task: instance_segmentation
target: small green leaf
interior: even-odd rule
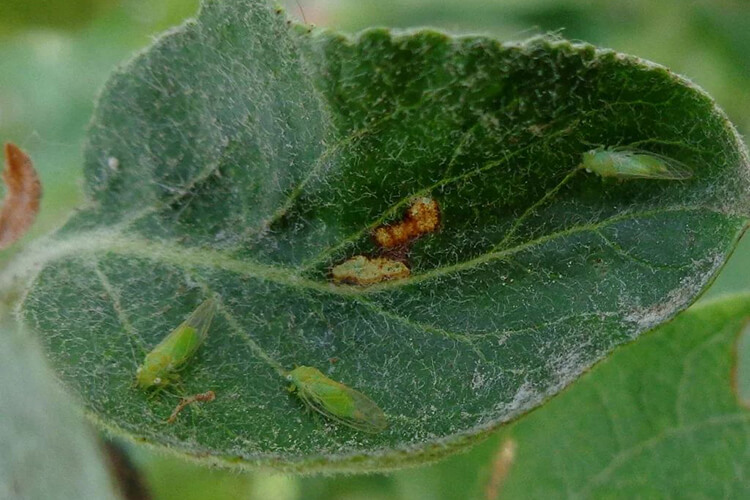
[[[40,268],[21,308],[23,319],[41,335],[61,376],[78,393],[97,420],[121,434],[222,463],[257,464],[289,469],[375,469],[435,458],[481,438],[487,431],[541,404],[617,346],[668,319],[695,299],[721,266],[745,226],[750,205],[747,153],[733,128],[703,91],[665,69],[641,60],[586,45],[542,38],[506,45],[485,37],[450,37],[430,30],[401,34],[375,29],[351,38],[292,25],[262,0],[206,1],[198,19],[169,34],[116,73],[103,91],[90,129],[85,168],[89,203],[68,224],[13,268]],[[222,296],[222,306],[200,351],[180,376],[186,395],[215,390],[217,400],[168,427],[162,425],[179,399],[167,394],[153,400],[130,386],[141,357],[211,292]],[[300,401],[285,391],[284,370],[309,365],[367,395],[388,414],[388,430],[368,436],[305,413]],[[583,153],[597,146],[627,146],[676,160],[694,172],[690,180],[607,182],[578,168]],[[420,231],[408,250],[386,255],[371,239],[376,227],[399,223],[416,198],[438,202],[441,219],[436,232]],[[332,282],[330,269],[359,255],[405,260],[410,275],[362,286]]]

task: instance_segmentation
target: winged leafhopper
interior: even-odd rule
[[[147,354],[143,363],[137,370],[136,377],[136,384],[143,389],[166,386],[177,378],[177,372],[195,353],[205,339],[218,305],[214,299],[208,299],[195,309],[185,321],[172,331],[156,346]]]
[[[387,426],[387,420],[383,411],[367,396],[347,386],[327,377],[316,368],[305,366],[300,366],[291,371],[286,378],[292,383],[288,390],[296,393],[309,408],[333,420],[360,431],[375,433],[383,431]]]
[[[620,179],[647,179],[684,180],[692,177],[692,172],[687,166],[676,160],[656,154],[630,150],[622,150],[607,148],[599,148],[583,153],[582,165],[587,171],[595,173],[602,177],[610,177]]]

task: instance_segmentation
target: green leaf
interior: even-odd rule
[[[516,457],[502,490],[502,499],[567,497],[576,498],[719,498],[746,498],[750,492],[746,478],[750,468],[746,444],[750,426],[750,412],[740,404],[732,384],[732,374],[735,369],[735,344],[750,312],[750,295],[741,295],[697,306],[631,346],[616,353],[539,412],[531,415],[500,434],[498,441],[513,439],[518,443]]]
[[[113,484],[95,436],[87,426],[67,395],[61,392],[38,347],[29,337],[18,332],[11,326],[4,324],[0,327],[0,381],[0,400],[4,401],[0,421],[0,498],[38,500],[54,498],[69,499],[79,498],[116,499],[121,497],[113,491]]]
[[[701,90],[657,65],[586,45],[544,38],[506,45],[485,37],[451,37],[428,30],[403,34],[371,29],[355,38],[294,26],[260,0],[206,1],[198,19],[169,34],[114,75],[102,93],[90,130],[85,165],[88,206],[12,269],[15,274],[27,265],[39,271],[21,306],[22,318],[41,335],[61,377],[81,396],[92,415],[112,431],[213,462],[262,465],[297,470],[386,468],[433,459],[481,438],[486,432],[544,402],[614,348],[667,319],[694,300],[723,263],[747,222],[749,177],[747,153],[727,119]],[[211,292],[221,295],[222,307],[199,354],[182,374],[181,393],[216,392],[215,402],[189,408],[172,427],[163,423],[177,402],[175,395],[148,396],[131,385],[143,355],[180,322]],[[370,234],[377,226],[399,221],[416,195],[438,201],[442,218],[439,230],[416,240],[404,254],[412,276],[363,287],[331,282],[330,268],[357,255],[381,255]],[[299,400],[285,390],[284,372],[298,365],[312,366],[373,399],[389,415],[389,430],[368,436],[307,413]],[[689,181],[606,182],[577,168],[591,145],[636,147],[681,161],[695,173]]]

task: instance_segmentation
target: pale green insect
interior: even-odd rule
[[[178,378],[176,373],[194,354],[205,339],[209,328],[217,308],[217,302],[213,299],[208,299],[195,309],[185,321],[170,333],[155,347],[147,354],[143,363],[137,370],[136,377],[136,384],[143,389],[155,387],[164,387]]]
[[[383,431],[387,426],[387,420],[383,411],[369,398],[363,394],[345,385],[328,378],[316,368],[305,366],[300,366],[291,371],[286,377],[292,384],[288,389],[296,393],[308,407],[329,418],[360,431],[375,433]]]
[[[684,180],[692,177],[692,173],[688,167],[678,161],[652,153],[638,152],[634,151],[599,148],[583,153],[582,166],[588,172],[592,172],[604,177],[609,177],[621,179],[647,179]]]

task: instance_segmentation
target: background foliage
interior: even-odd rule
[[[93,107],[93,98],[114,66],[150,42],[150,37],[195,12],[198,0],[94,0],[41,2],[3,2],[0,35],[0,138],[18,143],[33,155],[46,189],[40,220],[27,240],[58,225],[81,199],[81,141]],[[623,2],[571,0],[440,0],[383,0],[376,2],[319,0],[299,1],[306,20],[351,32],[374,24],[401,27],[433,25],[455,32],[478,32],[492,34],[502,39],[524,38],[535,33],[561,30],[564,36],[631,53],[663,64],[693,79],[715,97],[746,138],[750,128],[750,3],[738,0],[684,2],[680,0]],[[386,475],[340,478],[295,478],[262,474],[243,475],[198,469],[194,466],[151,455],[146,449],[133,450],[153,485],[156,498],[433,498],[464,498],[467,478],[474,478],[480,495],[496,451],[514,428],[510,428],[471,452],[434,466]],[[712,297],[749,288],[750,241],[747,237],[707,295]],[[534,431],[541,450],[560,447],[560,435],[572,429],[560,426],[554,412],[572,394],[572,390],[518,425],[540,425]],[[564,415],[569,419],[602,412],[591,397],[578,400],[581,415]],[[615,355],[602,369],[619,363],[622,374],[635,367],[634,356]],[[652,420],[667,421],[672,408],[650,407]],[[287,6],[294,16],[302,13],[294,1]]]

